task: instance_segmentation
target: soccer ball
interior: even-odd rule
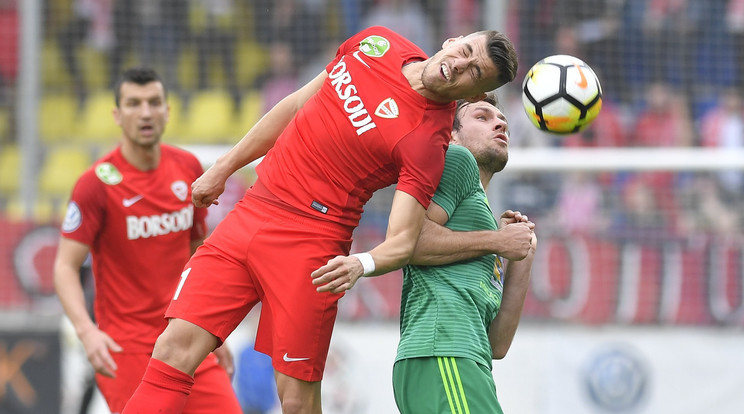
[[[602,103],[602,92],[599,80],[594,72],[588,65],[578,58],[568,55],[554,55],[545,58],[536,63],[528,72],[522,84],[522,102],[527,115],[531,122],[541,130],[556,134],[569,134],[579,132],[595,119],[601,109]]]

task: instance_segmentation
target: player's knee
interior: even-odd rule
[[[198,366],[215,347],[217,343],[217,339],[210,333],[197,326],[185,321],[177,320],[171,320],[166,328],[156,341],[152,356],[157,359],[175,368],[192,375]]]

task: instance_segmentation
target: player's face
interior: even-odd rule
[[[446,100],[454,100],[463,98],[480,97],[484,92],[492,90],[498,87],[498,70],[488,55],[485,34],[465,37],[448,39],[444,44],[442,49],[429,59],[422,75],[422,82],[427,90]]]
[[[506,118],[501,111],[489,103],[482,101],[470,103],[460,109],[461,129],[452,132],[452,142],[463,146],[472,152],[479,166],[493,173],[503,170],[508,160],[508,146],[509,142],[508,131],[508,124]]]
[[[114,117],[116,122],[121,128],[126,139],[135,145],[150,146],[157,144],[164,131],[169,112],[162,83],[158,82],[150,82],[144,85],[124,81],[121,86],[119,107],[114,109]]]

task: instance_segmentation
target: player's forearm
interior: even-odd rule
[[[508,263],[505,277],[503,297],[500,309],[490,326],[489,333],[489,338],[494,359],[501,359],[505,357],[513,341],[521,316],[529,284],[534,253],[532,251],[523,261],[513,261]]]
[[[80,281],[79,270],[73,268],[68,266],[56,264],[54,271],[54,280],[55,290],[66,314],[73,326],[76,333],[79,337],[89,330],[96,327],[87,309],[83,289]]]
[[[416,265],[441,265],[474,258],[496,253],[496,249],[500,244],[501,237],[497,231],[477,231],[461,232],[453,231],[430,220],[425,220],[414,254],[410,262]]]

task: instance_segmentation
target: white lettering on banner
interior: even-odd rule
[[[191,229],[193,225],[194,208],[192,204],[178,211],[159,215],[145,216],[140,217],[136,216],[126,216],[127,228],[127,236],[129,240],[154,237],[164,235],[175,232]]]
[[[731,252],[729,246],[722,244],[713,244],[710,249],[708,274],[710,275],[709,302],[712,315],[716,321],[723,322],[731,322],[744,320],[744,255],[738,254],[738,269],[735,265],[736,261],[731,260]],[[732,306],[730,297],[728,284],[730,269],[734,268],[738,270],[739,282],[739,288],[740,290],[736,296],[740,298],[738,307]]]
[[[589,266],[571,266],[570,281],[570,287],[566,296],[562,298],[556,297],[553,293],[556,289],[551,285],[549,264],[548,260],[536,260],[532,267],[536,269],[532,272],[533,292],[537,298],[550,304],[552,314],[561,318],[571,318],[583,311],[589,296],[591,274]],[[569,264],[589,263],[589,248],[586,241],[580,240],[575,243],[568,244],[556,247],[566,252],[569,257]],[[548,238],[547,242],[541,242],[542,251],[549,252],[556,241]]]
[[[367,131],[376,127],[362,100],[357,94],[357,87],[351,83],[352,79],[351,75],[347,70],[346,64],[343,57],[334,67],[329,74],[331,82],[338,96],[343,102],[344,109],[352,125],[356,130],[357,135],[360,135]]]
[[[681,324],[713,324],[744,325],[744,245],[738,241],[714,242],[691,245],[685,240],[669,240],[659,241],[596,239],[580,237],[562,238],[549,238],[543,241],[535,259],[525,315],[532,318],[571,320],[599,323],[641,324],[646,323]]]

